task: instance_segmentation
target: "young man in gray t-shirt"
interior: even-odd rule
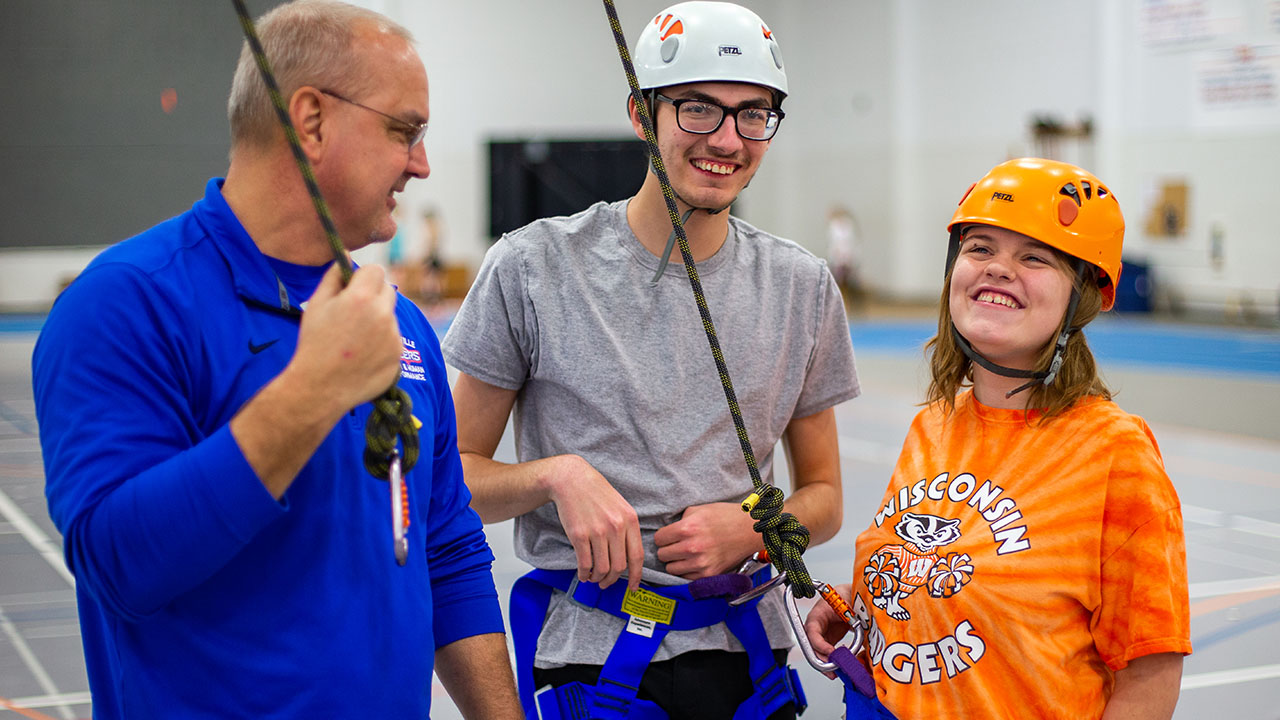
[[[515,518],[516,553],[534,566],[608,589],[625,574],[628,588],[670,586],[734,570],[762,544],[740,504],[753,488],[678,250],[670,246],[671,225],[658,179],[650,169],[639,192],[629,200],[594,206],[574,216],[544,219],[504,236],[490,251],[442,346],[447,360],[462,372],[454,389],[459,446],[475,508],[487,523]],[[638,40],[634,58],[655,121],[658,143],[682,214],[691,250],[763,479],[772,481],[774,446],[783,440],[794,485],[784,507],[809,528],[814,545],[831,538],[841,525],[841,485],[834,406],[860,392],[842,297],[824,262],[794,243],[767,234],[724,212],[756,173],[782,118],[786,81],[776,40],[757,15],[734,4],[682,3],[660,13]],[[639,701],[657,703],[670,717],[728,717],[757,691],[758,665],[751,646],[721,622],[704,627],[671,631],[645,651],[654,660],[637,684]],[[611,652],[646,628],[558,591],[551,593],[533,660],[532,685],[595,684]],[[778,592],[769,594],[757,607],[768,646],[782,665],[790,640]],[[491,459],[514,408],[518,463],[504,464]],[[787,695],[765,704],[767,718],[793,718],[797,711]],[[628,106],[636,136],[644,137],[637,108]],[[522,622],[513,599],[513,635]]]

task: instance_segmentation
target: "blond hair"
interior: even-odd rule
[[[412,44],[413,38],[407,29],[376,12],[334,0],[296,0],[275,8],[261,16],[255,23],[263,47],[285,102],[300,86],[309,85],[357,96],[368,89],[369,78],[374,74],[364,68],[356,41],[356,31],[363,27],[397,35]],[[280,131],[274,108],[247,40],[243,45],[233,79],[228,105],[232,147],[268,144]]]

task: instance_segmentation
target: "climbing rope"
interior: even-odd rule
[[[416,463],[419,455],[418,422],[413,416],[411,399],[404,390],[394,384],[373,401],[373,408],[365,428],[366,447],[363,456],[364,465],[370,474],[377,479],[392,481],[393,506],[399,506],[400,524],[396,525],[395,547],[397,560],[403,566],[407,553],[407,543],[403,534],[408,525],[407,483],[400,483],[402,473],[407,473]],[[339,265],[344,286],[349,282],[353,272],[352,265],[315,178],[313,170],[303,151],[275,77],[243,0],[232,0],[243,30],[283,130],[323,228],[335,261]],[[403,459],[397,448],[397,437],[403,448]]]
[[[786,572],[793,595],[800,597],[813,597],[817,591],[801,557],[811,537],[808,530],[793,514],[782,511],[784,495],[776,486],[765,484],[760,475],[754,454],[690,249],[682,221],[657,143],[652,119],[640,89],[623,31],[612,0],[604,0],[605,8],[630,89],[631,96],[640,116],[653,168],[659,180],[684,264],[737,433],[754,491],[742,505],[755,521],[754,528],[761,535],[772,564],[781,572]]]

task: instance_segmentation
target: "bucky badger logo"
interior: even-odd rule
[[[886,544],[875,551],[864,569],[864,581],[874,605],[887,611],[890,617],[902,621],[909,620],[910,614],[899,602],[927,584],[930,597],[939,598],[951,597],[970,581],[973,569],[969,555],[952,553],[943,558],[936,550],[961,538],[960,520],[907,512],[894,528],[897,535],[907,541],[902,544]]]

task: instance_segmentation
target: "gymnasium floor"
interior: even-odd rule
[[[1148,418],[1185,508],[1194,654],[1186,661],[1178,720],[1220,717],[1244,720],[1280,720],[1280,479],[1280,331],[1183,325],[1131,317],[1101,319],[1090,328],[1089,338],[1122,407]],[[91,713],[80,647],[72,580],[62,563],[60,539],[47,516],[42,491],[43,477],[30,384],[29,357],[42,318],[0,316],[0,717],[87,719]],[[874,512],[921,392],[921,344],[932,332],[924,315],[857,318],[851,325],[864,395],[837,408],[845,492],[845,526],[835,540],[807,551],[806,562],[814,577],[834,583],[849,581],[852,541]],[[838,687],[807,667],[795,652],[811,703],[807,718],[840,718]],[[487,528],[497,558],[495,577],[503,593],[526,568],[512,556],[510,523]],[[438,684],[433,717],[446,720],[460,716]],[[510,460],[514,452],[508,432],[498,452]]]

